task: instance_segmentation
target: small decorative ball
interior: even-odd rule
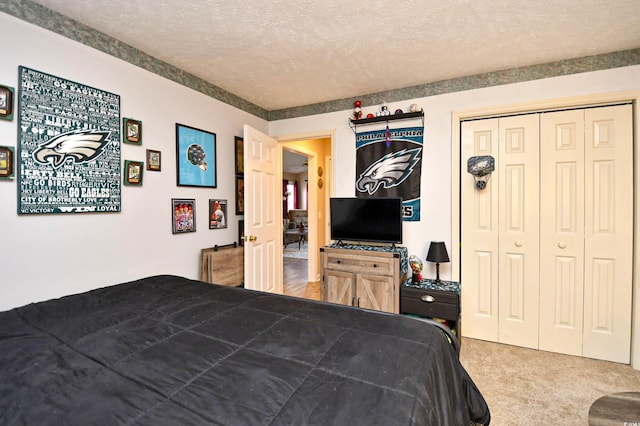
[[[367,118],[374,118],[374,114],[372,113],[368,113],[366,117]]]
[[[419,111],[418,107],[419,108],[417,104],[414,103],[410,105],[410,112],[417,112]]]
[[[362,106],[362,104],[360,100],[356,100],[354,103],[354,107],[358,108]]]
[[[395,114],[397,115],[399,114],[403,114],[403,113],[402,109],[399,109],[399,108],[395,110]]]

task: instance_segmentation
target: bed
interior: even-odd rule
[[[175,276],[160,275],[0,312],[0,424],[134,425],[438,425],[489,424],[490,415],[484,399],[458,360],[456,350],[438,328],[409,317],[205,283]]]

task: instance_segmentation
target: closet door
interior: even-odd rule
[[[584,110],[574,110],[541,114],[541,174],[540,179],[541,183],[540,222],[540,328],[539,349],[580,356],[582,352],[583,323],[584,243],[584,194],[585,190],[584,173]]]
[[[519,116],[499,118],[499,155],[498,163],[499,193],[499,301],[498,342],[532,348],[538,348],[539,270],[539,123],[538,113]]]
[[[543,114],[541,120],[541,203],[541,238],[540,253],[541,271],[540,302],[540,349],[569,354],[624,363],[630,362],[632,276],[633,194],[632,107],[628,105],[549,113]]]
[[[583,356],[623,363],[630,363],[631,322],[633,231],[633,130],[631,105],[586,109],[585,114],[585,258],[584,326]]]
[[[553,112],[462,122],[461,157],[465,163],[470,156],[493,155],[496,161],[496,169],[484,190],[476,190],[473,178],[464,168],[461,174],[462,308],[465,336],[551,351],[624,363],[630,362],[633,240],[633,113],[631,104]]]
[[[493,173],[483,190],[476,189],[474,178],[465,169],[469,157],[489,155],[494,156],[498,165],[498,119],[487,119],[483,120],[463,122],[461,132],[461,157],[463,161],[463,169],[461,175],[461,232],[462,237],[461,256],[461,295],[464,336],[491,341],[498,341],[498,244],[499,240],[498,225],[498,194],[499,174],[498,169]]]

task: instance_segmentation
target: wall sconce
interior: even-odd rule
[[[450,262],[446,247],[444,242],[437,242],[431,241],[430,245],[426,259],[427,261],[436,263],[436,278],[435,282],[438,283],[440,282],[439,273],[439,264],[442,263]]]

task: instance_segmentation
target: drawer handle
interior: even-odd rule
[[[373,264],[373,267],[376,268],[379,266],[377,264]]]
[[[422,297],[421,295],[421,300],[425,302],[430,303],[435,302],[435,298],[431,295],[423,295]]]

